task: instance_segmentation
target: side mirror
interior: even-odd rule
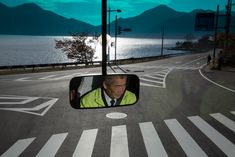
[[[123,106],[132,105],[138,101],[139,97],[139,87],[140,83],[138,76],[131,74],[113,74],[111,75],[105,75],[107,76],[97,75],[81,76],[72,78],[70,82],[69,93],[69,98],[71,106],[76,109],[97,108],[103,108]]]

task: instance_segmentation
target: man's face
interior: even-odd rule
[[[112,82],[112,84],[110,85],[106,85],[104,82],[104,87],[106,91],[106,92],[109,96],[110,97],[114,99],[117,99],[121,97],[124,92],[126,88],[126,83],[127,79],[126,77],[122,78],[118,77],[113,77]]]

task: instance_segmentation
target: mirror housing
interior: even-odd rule
[[[77,109],[98,108],[118,107],[122,106],[133,105],[138,101],[139,97],[139,90],[140,82],[138,76],[133,74],[109,74],[105,76],[99,75],[87,75],[83,76],[75,77],[70,80],[69,91],[69,98],[70,104],[73,108]]]

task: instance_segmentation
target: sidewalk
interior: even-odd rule
[[[211,70],[207,64],[201,71],[205,77],[206,77],[210,80],[220,85],[230,89],[234,91],[235,91],[235,67],[227,66],[223,66],[222,65],[221,70]]]

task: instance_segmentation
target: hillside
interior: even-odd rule
[[[40,7],[33,3],[24,4],[19,6],[10,8],[0,3],[0,15],[1,23],[0,34],[14,34],[19,35],[17,34],[26,35],[66,35],[72,32],[91,32],[94,30],[94,26],[91,25],[84,22],[73,19],[68,19],[46,10],[41,9]]]
[[[16,7],[8,7],[0,2],[0,34],[23,35],[68,35],[73,32],[79,33],[80,32],[86,32],[90,34],[97,34],[101,33],[101,26],[94,26],[84,22],[78,20],[65,18],[50,11],[44,10],[35,4],[31,3],[20,5]],[[133,31],[129,32],[124,32],[119,36],[142,37],[152,37],[157,38],[161,37],[162,29],[164,24],[165,30],[165,37],[170,38],[174,37],[181,38],[188,34],[192,34],[195,36],[200,36],[203,34],[213,34],[213,32],[195,32],[194,29],[195,16],[197,12],[213,12],[209,10],[194,10],[189,13],[183,12],[179,12],[170,8],[165,5],[160,5],[156,7],[148,10],[134,17],[126,18],[118,18],[118,25],[124,28],[129,28]],[[114,20],[111,24],[111,36],[114,36],[114,28],[115,24]],[[235,21],[233,21],[232,25],[235,26]],[[222,19],[220,22],[224,22]]]
[[[206,33],[204,32],[195,32],[194,30],[195,16],[197,12],[210,12],[212,11],[199,10],[195,10],[189,13],[183,12],[178,12],[164,5],[161,5],[154,8],[144,12],[141,14],[135,17],[123,19],[124,18],[119,18],[118,21],[118,25],[123,27],[124,28],[131,28],[133,32],[127,32],[123,33],[124,37],[126,33],[126,35],[135,36],[153,36],[151,37],[161,36],[162,30],[163,24],[165,28],[165,35],[169,37],[181,37],[186,35],[187,34],[191,34],[200,35],[204,33]],[[114,22],[111,24],[111,28],[114,28]],[[212,33],[210,32],[206,32],[207,33]],[[114,31],[114,29],[110,30]]]

